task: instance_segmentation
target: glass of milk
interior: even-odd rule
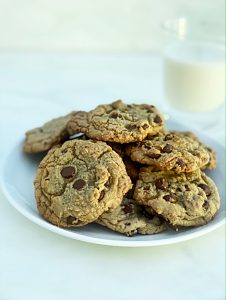
[[[225,51],[224,32],[221,33],[223,26],[202,22],[190,22],[185,18],[179,18],[175,20],[169,20],[163,23],[164,41],[163,52],[164,64],[164,86],[166,102],[170,112],[173,117],[183,121],[185,123],[204,128],[210,126],[217,121],[225,105]]]

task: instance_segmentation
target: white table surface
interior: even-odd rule
[[[11,206],[0,191],[0,300],[38,300],[85,299],[133,300],[137,299],[196,300],[223,300],[225,295],[224,285],[225,281],[225,226],[199,238],[177,244],[158,247],[136,248],[125,248],[95,245],[64,238],[39,227],[21,215]],[[93,106],[101,102],[109,102],[120,97],[128,101],[149,101],[164,109],[161,82],[161,65],[158,57],[149,55],[100,55],[0,53],[0,136],[1,140],[0,159],[15,136],[21,135],[28,126],[34,126],[46,120],[46,116],[53,117],[60,113],[64,114],[72,109],[82,109],[91,102]],[[26,113],[27,107],[31,105],[38,106],[39,100],[52,101],[53,111],[43,111],[41,106],[37,111],[37,116],[32,120]],[[225,132],[223,128],[224,119],[219,115],[219,123],[207,133],[223,143]]]

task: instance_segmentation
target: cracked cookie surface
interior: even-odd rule
[[[160,215],[173,226],[199,226],[208,223],[216,214],[220,206],[220,198],[215,183],[200,170],[189,173],[176,174],[171,171],[165,172],[167,171],[153,172],[152,167],[144,167],[141,171],[135,188],[134,197],[140,204],[150,207],[153,210]]]
[[[71,135],[79,132],[83,132],[89,137],[93,139],[124,144],[132,142],[141,141],[147,137],[155,134],[162,130],[164,123],[163,118],[157,109],[152,105],[141,104],[139,105],[133,104],[129,105],[125,104],[120,100],[106,105],[100,105],[96,108],[88,113],[84,112],[79,112],[68,122],[68,130]]]
[[[200,168],[203,170],[208,169],[208,170],[212,170],[216,168],[217,164],[217,159],[215,151],[211,148],[200,141],[198,137],[192,132],[188,131],[171,131],[174,133],[179,134],[183,136],[187,136],[198,142],[199,142],[200,145],[208,152],[209,156],[209,160],[207,164]]]
[[[96,220],[104,212],[117,207],[121,202],[123,197],[132,186],[131,181],[126,172],[125,167],[119,155],[112,150],[106,143],[87,140],[73,140],[65,142],[62,146],[56,147],[49,152],[39,165],[34,183],[37,206],[40,213],[45,219],[54,224],[61,227],[66,227],[81,226]]]
[[[152,234],[159,233],[165,230],[166,226],[163,220],[156,216],[147,212],[144,207],[140,205],[134,200],[126,196],[120,206],[110,212],[107,212],[101,215],[96,222],[114,231],[119,232],[128,236],[132,236],[136,234]]]
[[[44,124],[43,126],[35,128],[26,132],[26,139],[24,143],[23,148],[24,152],[29,153],[37,153],[49,150],[50,149],[55,145],[65,141],[69,138],[69,135],[67,129],[67,124],[68,122],[72,117],[75,113],[76,112],[74,112],[62,117],[56,118]]]
[[[155,166],[154,167],[159,170],[172,170],[177,173],[190,172],[202,167],[208,164],[210,157],[208,152],[206,149],[199,141],[195,140],[189,136],[185,135],[178,134],[174,132],[162,132],[155,136],[147,139],[141,142],[136,143],[126,146],[126,153],[132,160],[143,164]]]

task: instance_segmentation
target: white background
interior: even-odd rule
[[[194,20],[201,20],[204,22],[217,22],[221,23],[221,28],[224,28],[225,0],[31,0],[0,0],[0,49],[13,49],[32,50],[37,51],[41,50],[48,51],[77,51],[114,52],[125,51],[140,52],[154,50],[158,50],[161,39],[161,33],[159,29],[159,25],[163,19],[181,16],[186,16]]]

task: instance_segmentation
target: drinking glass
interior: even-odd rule
[[[173,20],[166,20],[162,25],[163,39],[163,60],[164,88],[166,103],[169,114],[182,121],[187,124],[192,124],[198,127],[203,128],[210,126],[218,120],[224,112],[225,100],[225,43],[224,24],[210,22],[203,20],[196,21],[183,17]]]

